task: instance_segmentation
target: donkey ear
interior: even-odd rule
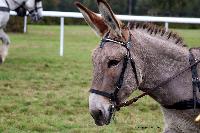
[[[98,35],[102,37],[106,32],[107,34],[108,28],[109,27],[105,24],[103,19],[101,18],[103,17],[98,16],[98,15],[87,8],[80,3],[79,2],[75,2],[75,4],[76,6],[83,15],[85,20],[92,28]]]
[[[123,23],[115,17],[115,16],[111,8],[108,3],[104,0],[97,0],[98,5],[99,9],[100,12],[105,22],[114,33],[115,33],[119,36],[121,37],[122,35],[121,27],[123,26]]]

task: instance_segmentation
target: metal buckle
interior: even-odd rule
[[[194,60],[197,64],[198,61],[199,60],[195,58]]]
[[[127,41],[127,45],[126,43],[128,49],[129,49],[131,45],[130,44],[132,43],[128,42]]]
[[[200,84],[200,81],[198,77],[196,78],[192,78],[192,83],[196,85],[199,84]]]

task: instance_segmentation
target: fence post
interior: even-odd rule
[[[63,56],[64,52],[64,17],[61,17],[60,22],[60,56]]]
[[[167,22],[165,22],[165,30],[168,31],[169,29],[169,23]]]
[[[24,33],[28,32],[27,31],[27,16],[25,16],[24,19]]]

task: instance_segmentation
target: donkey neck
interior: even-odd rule
[[[134,51],[135,55],[141,59],[144,67],[143,70],[142,74],[143,80],[141,86],[143,88],[153,88],[160,83],[171,77],[189,65],[189,53],[188,48],[177,45],[169,40],[159,35],[151,35],[145,31],[141,29],[134,29],[132,32],[135,44],[133,50],[134,48]],[[154,91],[152,91],[149,95],[161,104],[172,104],[178,101],[190,99],[192,98],[192,90],[191,85],[190,70],[188,70],[188,71],[184,73],[175,79],[174,79],[167,84],[162,87],[158,88]]]

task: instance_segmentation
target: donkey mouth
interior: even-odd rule
[[[110,120],[108,116],[108,118],[102,115],[98,116],[99,117],[92,115],[93,119],[94,119],[95,123],[97,126],[101,126],[110,124]]]
[[[108,116],[110,117],[106,119],[105,117],[97,119],[95,119],[95,124],[98,126],[109,125],[111,121],[111,116]]]
[[[106,120],[105,117],[101,116],[103,115],[97,117],[92,115],[92,116],[94,120],[96,125],[98,126],[102,126],[106,124]]]
[[[102,126],[105,125],[105,122],[101,120],[95,120],[95,124],[98,126]]]

